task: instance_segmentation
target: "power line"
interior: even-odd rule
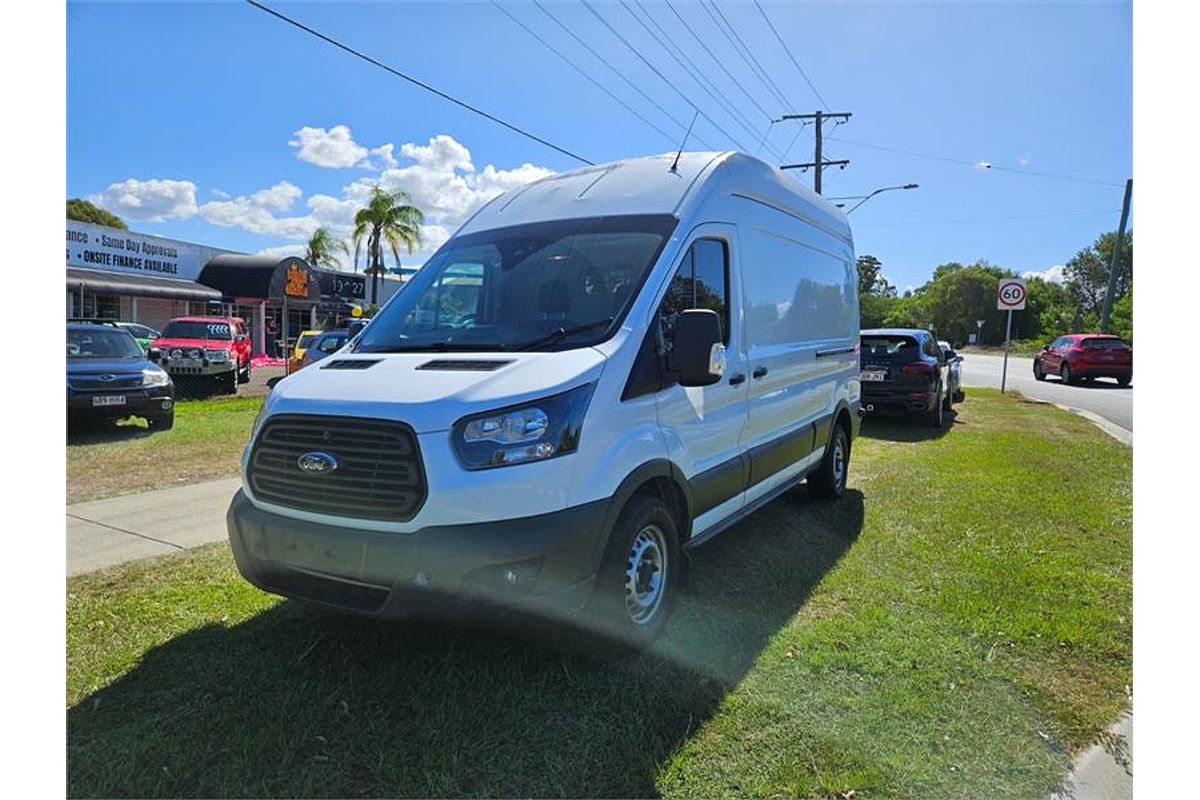
[[[582,0],[583,5],[612,33],[652,71],[702,117],[720,133],[735,144],[739,150],[746,151],[745,146],[734,137],[722,128],[709,116],[694,103],[666,77],[649,61],[618,31],[601,15],[599,14],[588,0]]]
[[[742,114],[735,113],[736,109],[727,100],[723,100],[703,81],[703,76],[698,77],[672,50],[632,9],[625,0],[620,0],[622,6],[656,42],[691,78],[709,97],[751,136],[755,138],[758,134]]]
[[[594,162],[519,127],[447,93],[421,80],[406,74],[384,63],[264,5],[256,0],[245,0],[251,5],[346,52],[351,54],[389,73],[521,135],[589,166],[594,166]]]
[[[637,118],[656,131],[673,144],[678,141],[678,137],[668,133],[633,108],[597,80],[555,48],[538,34],[501,6],[496,0],[492,0],[493,5],[529,34],[588,80],[599,88]]]
[[[846,144],[916,157],[945,162],[980,169],[983,162],[973,162],[955,158],[919,152],[897,148],[837,138],[830,136],[831,140]],[[1002,171],[1022,175],[1116,187],[1122,187],[1123,184],[1087,178],[1046,173],[997,165],[989,164],[984,169]]]
[[[580,45],[606,66],[650,104],[661,111],[664,115],[682,129],[690,127],[675,117],[652,98],[639,86],[599,53],[565,24],[546,9],[538,0],[534,0],[534,5],[570,36]],[[710,150],[715,149],[698,135],[694,137],[703,145]]]
[[[733,48],[752,71],[774,95],[783,108],[794,107],[787,99],[775,83],[761,66],[715,2],[705,3],[705,0],[700,0],[700,4]],[[728,33],[713,14],[714,9],[728,28]],[[736,38],[736,42],[730,37],[730,33]],[[709,5],[713,6],[711,11]]]
[[[760,4],[758,0],[754,0],[754,4],[762,16],[796,68],[806,83],[819,101],[823,109],[828,110],[829,106],[821,94],[806,73]]]
[[[679,21],[682,26],[705,51],[730,80],[750,101],[760,112],[770,120],[772,116],[731,72],[727,69],[722,61],[718,59],[707,45],[694,31],[692,26],[687,23],[671,3],[670,0],[666,0],[666,6]],[[647,10],[647,16],[653,19]],[[683,50],[676,45],[677,49]]]
[[[1022,221],[1087,216],[1111,215],[1120,214],[1120,209],[1104,211],[1064,212],[1048,214],[954,219],[911,221],[883,223],[876,223],[873,227],[900,227],[916,225],[965,224],[1010,221]],[[863,223],[858,223],[860,228]]]

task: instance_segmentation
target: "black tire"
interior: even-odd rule
[[[251,379],[251,367],[248,361],[243,369],[240,370],[238,376],[238,383],[243,384],[249,383]]]
[[[174,417],[173,410],[167,414],[153,417],[147,417],[147,424],[149,429],[157,431],[169,430],[173,427]]]
[[[217,380],[218,391],[222,394],[236,394],[239,381],[238,382],[237,371],[234,370],[219,376]]]
[[[1036,381],[1046,381],[1046,375],[1039,360],[1035,360],[1033,364],[1033,374]]]
[[[941,391],[939,386],[938,395],[930,409],[926,414],[926,422],[931,427],[939,429],[943,428],[944,416],[944,405],[942,401]]]
[[[584,621],[588,628],[602,638],[604,644],[626,651],[636,651],[648,647],[662,632],[672,611],[682,575],[682,563],[678,540],[677,522],[669,507],[657,497],[649,494],[637,494],[626,504],[613,527],[592,594],[584,611]],[[656,588],[651,588],[656,573],[658,577]],[[636,590],[640,585],[646,589],[644,595]]]
[[[1061,381],[1065,384],[1075,384],[1075,379],[1068,363],[1064,362],[1060,367],[1059,374]]]
[[[1129,385],[1131,381],[1131,376],[1120,376],[1116,378],[1118,385],[1124,387]]]
[[[809,492],[816,499],[835,500],[841,498],[845,490],[851,451],[850,437],[844,424],[839,423],[834,426],[829,443],[822,459],[816,470],[808,475],[806,481]]]
[[[953,398],[953,402],[957,404],[964,402],[965,398],[965,393],[961,388],[955,392]]]

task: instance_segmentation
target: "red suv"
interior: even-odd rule
[[[243,319],[235,317],[196,316],[176,318],[167,323],[150,352],[151,359],[159,362],[176,383],[201,380],[213,381],[219,390],[228,394],[236,393],[238,384],[249,382],[251,367],[251,344]]]
[[[1047,375],[1058,375],[1064,383],[1071,384],[1100,377],[1114,378],[1120,386],[1125,386],[1130,383],[1132,374],[1132,349],[1123,339],[1110,334],[1084,334],[1080,333],[1061,336],[1041,350],[1034,358],[1033,371],[1035,378],[1040,381],[1045,379]]]

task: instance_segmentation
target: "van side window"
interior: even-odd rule
[[[721,319],[724,344],[728,344],[730,331],[728,301],[728,255],[726,242],[714,239],[699,239],[693,243],[671,282],[659,310],[665,354],[672,350],[675,323],[682,310],[701,308],[715,311]]]

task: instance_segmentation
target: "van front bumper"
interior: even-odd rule
[[[298,520],[255,507],[240,489],[227,510],[227,525],[235,561],[244,578],[262,590],[368,616],[388,618],[413,616],[462,617],[511,612],[561,620],[574,616],[588,600],[606,543],[604,533],[609,501],[604,500],[537,516],[475,524],[428,527],[406,534],[365,531]]]

